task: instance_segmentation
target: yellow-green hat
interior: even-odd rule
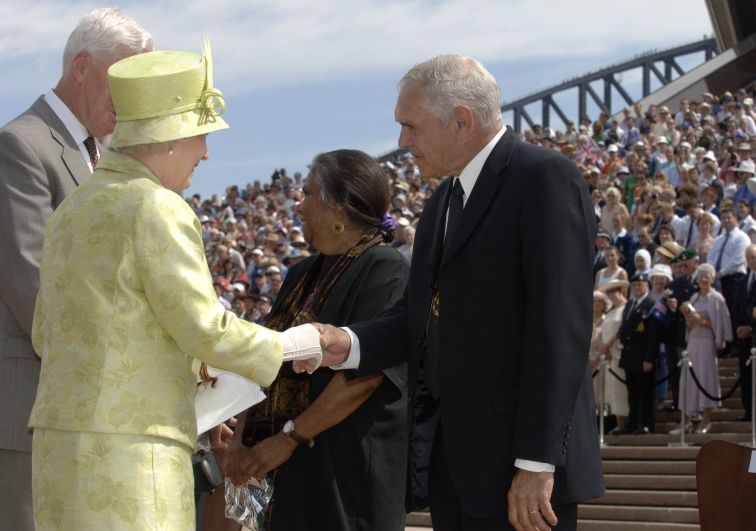
[[[213,87],[213,72],[210,45],[206,36],[203,46],[203,56],[194,53],[181,51],[157,51],[134,55],[113,64],[108,71],[108,79],[111,95],[116,113],[116,124],[110,146],[115,148],[143,144],[150,144],[192,137],[228,128],[228,124],[219,116],[225,111],[225,102],[221,91]]]

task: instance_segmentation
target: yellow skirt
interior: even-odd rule
[[[194,490],[190,448],[174,441],[152,436],[72,432],[36,428],[33,435],[32,482],[34,518],[37,530],[73,531],[84,530],[102,531],[167,530],[185,531],[195,529]]]

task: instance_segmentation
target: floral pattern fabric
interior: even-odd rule
[[[136,440],[158,438],[170,445],[178,442],[186,451],[186,460],[197,439],[194,400],[199,359],[216,368],[232,371],[267,386],[277,374],[283,357],[278,333],[242,320],[224,309],[217,299],[205,258],[199,219],[179,195],[162,187],[155,176],[134,158],[112,152],[105,152],[94,175],[62,203],[51,218],[46,231],[41,268],[40,289],[36,305],[32,338],[35,349],[42,359],[40,381],[29,425],[33,428],[83,433],[142,436]],[[34,456],[36,471],[68,466],[57,458],[79,460],[87,449],[77,446]],[[34,497],[46,495],[36,475]],[[127,490],[141,486],[124,484]],[[71,493],[74,498],[86,493]]]
[[[194,529],[194,492],[190,450],[182,444],[156,437],[69,432],[57,430],[38,429],[34,431],[32,461],[35,524],[38,531],[81,530],[170,530],[183,531]]]

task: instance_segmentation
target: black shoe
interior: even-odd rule
[[[633,433],[637,435],[641,435],[650,434],[654,432],[653,428],[652,428],[648,426],[644,426],[634,431]]]
[[[632,433],[632,430],[631,430],[626,427],[616,427],[610,431],[608,435],[624,435]]]

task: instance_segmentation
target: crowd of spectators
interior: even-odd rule
[[[734,212],[738,229],[756,243],[756,220],[751,216],[756,197],[745,184],[756,172],[751,150],[756,139],[756,113],[753,108],[756,84],[734,91],[682,99],[677,110],[657,105],[626,107],[618,120],[602,112],[596,121],[583,116],[576,127],[569,121],[564,131],[534,126],[520,134],[521,140],[557,150],[570,159],[583,174],[590,191],[598,223],[596,266],[597,287],[611,280],[629,281],[636,272],[648,274],[654,265],[683,262],[695,253],[697,263],[710,262],[717,272],[716,287],[729,277],[746,273],[743,244],[732,245],[723,253],[714,241],[725,232],[721,213]],[[222,198],[216,195],[204,200],[196,194],[187,200],[201,220],[207,256],[220,300],[240,317],[261,323],[273,304],[289,267],[311,254],[296,209],[302,198],[303,175],[297,172],[290,176],[284,168],[276,170],[266,184],[256,180],[245,187],[230,186]],[[440,182],[422,177],[410,154],[404,153],[388,157],[381,163],[392,188],[391,214],[400,226],[393,244],[410,260],[416,223],[425,203]],[[729,299],[728,288],[722,292]]]
[[[270,310],[280,289],[288,268],[310,255],[309,249],[297,211],[297,206],[302,199],[303,175],[297,171],[291,176],[282,167],[274,172],[269,182],[263,184],[257,180],[243,188],[234,185],[227,188],[223,198],[216,195],[204,200],[197,193],[187,200],[201,222],[206,255],[220,301],[237,315],[253,322],[261,323]],[[411,156],[398,156],[382,164],[387,178],[392,184],[392,198],[391,213],[398,225],[392,245],[410,261],[412,253],[415,225],[425,202],[440,183],[435,179],[422,179]]]

